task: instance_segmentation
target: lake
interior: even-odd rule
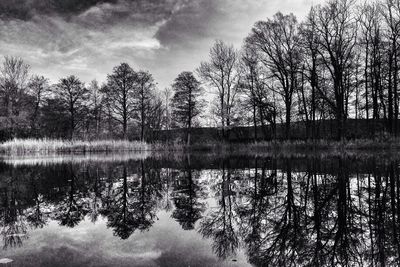
[[[5,266],[330,266],[334,265],[349,266],[399,266],[400,240],[400,202],[399,159],[384,156],[308,156],[304,155],[282,156],[221,156],[204,154],[162,156],[136,155],[102,155],[41,158],[5,158],[0,161],[0,222],[1,232],[0,263],[12,260]]]

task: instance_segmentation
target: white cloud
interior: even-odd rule
[[[255,22],[271,16],[279,10],[285,13],[291,12],[303,18],[312,4],[310,0],[291,1],[287,0],[218,0],[203,0],[131,1],[119,0],[117,4],[104,3],[93,6],[84,12],[69,18],[55,14],[35,14],[29,21],[15,20],[0,21],[0,55],[8,55],[21,56],[31,65],[34,72],[44,75],[55,81],[66,75],[75,74],[87,82],[94,78],[103,81],[114,66],[123,61],[132,65],[135,69],[142,68],[151,71],[162,88],[169,85],[180,71],[194,70],[202,60],[207,60],[209,48],[215,39],[221,39],[239,48]],[[322,0],[314,0],[315,5]]]

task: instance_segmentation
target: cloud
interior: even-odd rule
[[[0,55],[22,56],[31,66],[34,72],[49,77],[54,83],[61,77],[72,74],[77,75],[87,82],[94,78],[103,81],[113,67],[123,61],[128,62],[134,68],[148,69],[153,73],[161,88],[168,86],[181,71],[195,69],[201,61],[207,59],[209,49],[215,39],[221,39],[239,48],[255,21],[266,18],[279,10],[286,13],[290,11],[304,15],[311,4],[308,0],[289,1],[285,0],[180,0],[65,0],[0,0]]]
[[[0,51],[1,55],[13,55],[22,57],[44,75],[50,75],[53,81],[62,75],[76,74],[87,79],[90,75],[94,78],[105,72],[102,67],[106,66],[111,69],[109,62],[116,64],[120,61],[130,57],[135,65],[136,59],[145,58],[151,58],[153,51],[161,48],[161,44],[155,36],[158,29],[169,17],[179,5],[179,1],[166,1],[163,5],[158,1],[151,0],[131,1],[88,1],[74,8],[71,5],[77,1],[66,1],[62,7],[49,4],[54,2],[47,1],[48,5],[43,11],[38,10],[41,5],[38,1],[31,0],[19,1],[13,6],[6,1],[1,5],[8,7],[0,10]],[[31,7],[31,11],[27,11],[23,4]],[[108,62],[99,65],[99,60]]]
[[[0,18],[10,20],[17,19],[26,21],[31,19],[37,15],[65,15],[63,16],[74,15],[80,13],[94,6],[104,3],[110,3],[114,4],[117,3],[117,0],[64,0],[60,1],[56,0],[2,0],[0,3]]]

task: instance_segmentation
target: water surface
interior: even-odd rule
[[[182,155],[175,157],[151,157],[147,155],[111,157],[103,156],[77,158],[65,157],[28,159],[24,158],[3,159],[0,164],[0,258],[12,259],[10,266],[333,266],[394,266],[399,265],[400,239],[400,197],[399,160],[388,157],[368,157],[340,156],[330,157],[304,156],[282,157],[254,157],[195,155]]]

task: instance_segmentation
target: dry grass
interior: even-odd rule
[[[245,143],[209,142],[189,146],[179,143],[160,143],[148,144],[136,141],[132,142],[122,140],[74,141],[47,139],[14,139],[0,144],[0,154],[11,156],[32,155],[43,155],[75,153],[124,152],[136,152],[151,151],[154,153],[172,153],[196,151],[203,152],[210,152],[214,154],[229,154],[233,153],[244,154],[274,153],[319,152],[327,153],[358,152],[362,151],[368,153],[381,151],[389,151],[397,153],[400,149],[400,138],[390,138],[383,140],[360,139],[340,142],[329,140],[305,141],[269,141]]]
[[[323,155],[366,154],[383,154],[400,155],[400,138],[391,138],[389,139],[380,139],[376,140],[368,139],[364,139],[341,141],[328,140],[304,141],[297,140],[293,141],[278,141],[280,140],[243,143],[211,142],[188,146],[180,144],[157,144],[152,146],[152,151],[174,154],[182,152],[204,152],[216,155],[268,155],[308,155],[312,154]]]
[[[107,152],[136,151],[147,151],[151,149],[150,145],[142,142],[133,142],[122,140],[109,140],[87,141],[82,141],[76,140],[72,141],[51,139],[14,139],[0,144],[0,153],[8,155],[42,155],[62,153],[84,153]]]

